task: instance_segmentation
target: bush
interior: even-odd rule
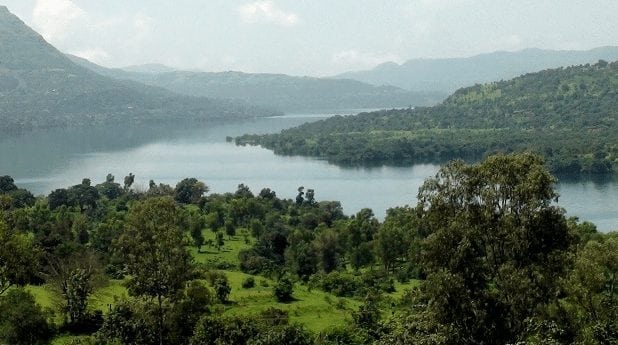
[[[286,302],[292,300],[293,286],[293,282],[289,278],[284,276],[285,277],[280,278],[273,290],[273,293],[278,302]]]
[[[328,274],[319,274],[313,275],[310,281],[310,286],[318,288],[326,292],[330,292],[339,297],[350,297],[356,295],[358,295],[362,287],[362,285],[359,278],[351,274],[334,271]]]
[[[243,280],[242,284],[242,288],[249,289],[249,288],[253,288],[255,285],[255,281],[254,277],[247,277],[247,278]]]
[[[218,278],[214,283],[213,287],[214,287],[217,298],[221,303],[223,303],[227,302],[231,289],[227,280],[228,279]]]
[[[288,312],[280,309],[271,307],[263,311],[259,314],[259,319],[266,325],[271,327],[276,326],[283,326],[288,325],[289,321],[289,316]]]
[[[255,320],[249,318],[210,316],[204,316],[199,320],[189,344],[192,345],[242,345],[246,344],[258,333],[257,324]]]
[[[227,281],[227,277],[224,272],[211,270],[207,270],[209,271],[204,272],[204,276],[210,285],[214,287],[216,280],[221,279]]]
[[[286,326],[282,328],[273,328],[265,332],[261,332],[259,335],[249,342],[250,345],[313,345],[313,336],[303,328],[297,325],[292,325],[290,326]]]
[[[30,293],[22,289],[15,289],[7,292],[5,296],[0,298],[0,342],[15,345],[27,345],[48,344],[53,335],[53,328],[48,322],[45,314],[39,305],[36,304],[34,296]]]

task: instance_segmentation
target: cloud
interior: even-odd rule
[[[67,33],[74,22],[85,17],[86,13],[71,0],[37,0],[33,10],[32,20],[35,26],[44,38],[49,40],[54,39],[62,39]]]
[[[110,57],[109,52],[108,54],[105,50],[98,48],[92,48],[94,49],[89,49],[77,51],[72,51],[71,54],[88,60],[95,63],[99,62],[104,61]]]
[[[347,69],[358,69],[371,68],[386,62],[396,62],[400,63],[403,59],[399,55],[393,54],[384,54],[360,52],[356,50],[348,50],[334,53],[331,58],[332,63],[343,66]]]
[[[283,26],[293,26],[299,23],[300,19],[296,14],[282,10],[275,5],[274,1],[267,0],[250,3],[241,6],[238,11],[242,20],[248,23],[258,23],[262,22],[271,23]]]

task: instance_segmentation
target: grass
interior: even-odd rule
[[[351,319],[351,311],[358,308],[360,302],[347,298],[339,298],[333,295],[317,290],[311,290],[306,286],[295,283],[293,295],[294,300],[287,303],[278,303],[274,297],[272,289],[276,282],[266,278],[254,276],[256,283],[255,287],[247,289],[242,289],[241,282],[251,275],[233,271],[224,271],[232,288],[230,296],[230,302],[225,309],[225,313],[231,315],[254,315],[270,308],[277,308],[289,312],[290,321],[302,324],[309,330],[318,332],[330,327],[345,325],[347,321]],[[261,286],[262,281],[268,282],[268,286]]]
[[[234,267],[238,267],[239,265],[238,253],[242,250],[251,248],[255,240],[248,235],[248,243],[246,243],[243,237],[240,233],[243,230],[239,229],[236,235],[230,239],[226,234],[224,237],[224,245],[219,250],[215,247],[211,247],[204,245],[199,253],[196,247],[192,246],[189,249],[194,258],[197,263],[202,263],[217,264],[226,263]],[[216,240],[216,233],[210,230],[206,229],[203,233],[205,240],[215,242]]]
[[[273,294],[273,288],[276,282],[268,278],[254,275],[255,287],[246,289],[242,287],[242,282],[251,275],[238,271],[239,262],[238,254],[241,250],[250,248],[255,240],[250,237],[248,244],[240,233],[230,239],[226,234],[224,246],[219,250],[213,247],[203,246],[199,253],[195,247],[188,248],[196,262],[217,266],[224,264],[230,267],[224,271],[232,288],[228,303],[218,307],[225,315],[256,315],[270,308],[275,308],[287,311],[291,322],[302,324],[310,331],[319,332],[329,328],[346,325],[351,320],[353,311],[357,310],[361,303],[359,299],[341,298],[329,293],[314,289],[310,289],[306,286],[298,283],[294,284],[293,300],[287,303],[277,302]],[[89,301],[91,310],[100,310],[107,314],[118,298],[127,297],[128,293],[121,280],[110,280],[106,285],[95,290]],[[48,286],[30,286],[26,288],[35,296],[38,303],[44,308],[56,311],[59,299]],[[396,291],[387,295],[393,298],[401,298],[407,289],[418,286],[419,282],[413,280],[404,284],[395,282]],[[53,345],[63,345],[78,337],[65,335],[60,335],[53,340]],[[216,234],[206,228],[203,233],[206,240],[216,240]],[[56,319],[61,322],[61,316],[57,314]]]

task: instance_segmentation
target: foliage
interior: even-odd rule
[[[561,173],[607,174],[613,172],[618,155],[616,149],[618,142],[616,117],[618,106],[616,92],[618,81],[618,62],[554,69],[525,75],[514,79],[460,89],[439,105],[429,108],[387,110],[344,117],[338,116],[285,130],[278,134],[246,135],[236,138],[236,144],[257,144],[273,150],[276,154],[316,156],[343,165],[409,164],[423,162],[442,162],[456,158],[476,160],[497,152],[534,151],[544,156],[552,172]]]
[[[434,178],[428,179],[419,191],[420,226],[425,228],[429,235],[424,242],[423,266],[429,275],[421,285],[432,321],[451,329],[450,339],[461,339],[462,343],[484,343],[505,344],[515,341],[525,328],[524,320],[535,316],[542,306],[555,298],[559,290],[555,282],[565,276],[572,239],[562,210],[551,204],[557,196],[553,188],[554,178],[547,172],[540,157],[530,154],[492,156],[478,165],[469,165],[456,161],[444,166]]]
[[[292,299],[293,287],[293,283],[288,276],[283,276],[278,280],[276,285],[273,288],[273,294],[278,302],[287,302]]]
[[[259,332],[255,321],[248,318],[235,318],[216,316],[205,316],[199,320],[193,336],[190,341],[190,345],[239,345],[248,344],[250,340]]]
[[[33,295],[21,289],[12,289],[4,296],[0,296],[0,341],[8,344],[23,345],[29,345],[48,344],[54,332],[52,326],[48,322],[45,314],[42,310],[40,306],[36,304]]]
[[[229,295],[231,291],[231,288],[229,284],[227,279],[219,278],[217,278],[214,282],[213,286],[215,290],[215,293],[220,303],[226,303],[228,300]]]
[[[8,225],[0,218],[0,296],[5,292],[13,285],[23,285],[31,281],[34,275],[37,270],[40,252],[33,242],[32,238],[24,234],[18,233],[9,229]]]

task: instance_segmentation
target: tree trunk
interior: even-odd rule
[[[158,307],[159,311],[158,319],[159,331],[158,329],[159,341],[159,345],[163,345],[163,316],[162,301],[162,297],[163,296],[159,295],[157,296],[158,300]]]

